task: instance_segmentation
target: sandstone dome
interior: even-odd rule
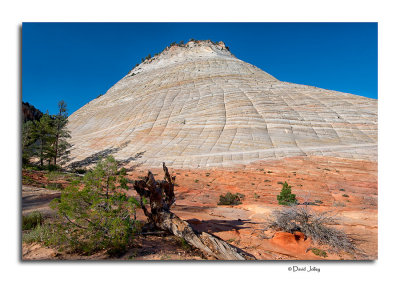
[[[69,116],[69,128],[72,138],[71,163],[87,160],[104,152],[112,152],[117,159],[127,160],[139,153],[143,154],[140,161],[144,167],[158,167],[163,161],[169,166],[187,168],[229,166],[263,160],[272,160],[285,157],[316,155],[355,159],[377,160],[377,100],[340,92],[280,81],[262,70],[235,57],[222,42],[216,43],[209,41],[191,41],[186,44],[167,47],[163,52],[137,66],[99,98],[93,100]]]

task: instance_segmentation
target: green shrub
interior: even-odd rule
[[[326,252],[326,251],[316,248],[312,248],[311,250],[315,255],[326,258],[328,256]]]
[[[46,188],[50,190],[61,190],[63,188],[62,185],[63,184],[57,183],[48,183],[45,188]]]
[[[47,224],[43,224],[45,225],[38,225],[33,229],[28,232],[24,232],[22,235],[22,241],[26,243],[30,243],[39,242],[44,243],[48,240],[49,236],[49,227],[51,227]]]
[[[297,204],[296,195],[291,193],[291,186],[285,181],[286,182],[282,183],[282,188],[280,194],[281,195],[277,195],[277,199],[280,205],[288,205]]]
[[[41,243],[49,247],[53,247],[57,246],[60,250],[64,250],[62,246],[66,244],[66,233],[60,232],[59,224],[44,223],[41,225],[37,225],[33,230],[25,231],[22,235],[22,241],[26,243],[32,243],[36,242]]]
[[[45,169],[51,172],[54,171],[59,171],[61,169],[60,166],[52,164],[47,165],[45,168],[47,168]]]
[[[127,175],[127,171],[125,167],[123,167],[118,171],[118,175],[126,176]]]
[[[35,183],[34,179],[30,176],[28,175],[24,175],[23,173],[22,178],[22,184],[25,185],[30,185]]]
[[[36,165],[32,164],[24,164],[23,163],[22,168],[27,170],[30,171],[40,171],[40,167]]]
[[[22,217],[22,230],[29,230],[34,228],[37,226],[42,224],[44,219],[43,218],[42,214],[38,211],[34,211],[34,212],[28,214]]]
[[[244,198],[244,195],[239,193],[233,194],[229,192],[227,192],[226,195],[220,195],[220,199],[219,200],[218,205],[238,205],[242,203],[241,200],[242,199]]]
[[[179,242],[182,248],[187,251],[191,250],[191,247],[189,243],[183,238],[179,238]]]
[[[51,171],[45,175],[49,181],[55,181],[59,180],[64,179],[65,175],[64,173],[57,171]]]
[[[349,195],[345,194],[341,195],[344,197],[349,197]]]

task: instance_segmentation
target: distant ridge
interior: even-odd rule
[[[32,105],[27,102],[22,102],[22,112],[21,110],[22,116],[22,121],[23,123],[29,121],[39,120],[43,115],[43,113]]]

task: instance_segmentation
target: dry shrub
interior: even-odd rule
[[[311,209],[306,207],[291,206],[289,207],[273,211],[269,226],[270,228],[287,232],[294,233],[295,231],[299,231],[303,233],[308,237],[312,238],[313,241],[319,244],[331,246],[331,251],[336,252],[343,250],[348,252],[356,250],[353,240],[344,232],[328,226],[331,225],[337,225],[337,219],[334,217],[329,215],[330,212],[325,212],[319,213]]]

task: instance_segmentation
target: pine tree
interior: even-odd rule
[[[66,127],[68,123],[67,106],[65,102],[62,99],[58,104],[59,111],[57,115],[53,116],[53,164],[57,166],[58,160],[67,160],[69,153],[69,148],[72,146],[66,140],[71,137],[69,132]]]
[[[21,142],[22,152],[22,160],[23,164],[29,163],[29,160],[32,155],[31,145],[35,142],[35,139],[33,138],[33,134],[35,127],[34,128],[34,123],[32,121],[28,121],[22,124],[22,138]]]
[[[297,203],[296,196],[296,195],[291,193],[291,186],[285,181],[286,182],[282,183],[282,187],[280,195],[277,196],[277,199],[280,205],[288,205],[295,204]]]
[[[127,181],[121,170],[118,169],[118,163],[112,156],[108,156],[105,160],[101,160],[92,171],[86,173],[84,179],[84,188],[78,180],[62,191],[61,197],[52,201],[51,207],[57,210],[56,227],[58,236],[64,244],[67,243],[67,247],[73,251],[78,251],[87,254],[91,254],[97,251],[106,249],[111,254],[121,254],[132,242],[133,237],[138,229],[139,226],[136,220],[136,208],[139,207],[139,202],[133,197],[127,196],[124,190],[128,190]]]
[[[48,160],[50,162],[52,155],[53,151],[51,147],[53,139],[53,133],[52,120],[49,114],[47,113],[42,116],[40,120],[34,122],[34,128],[32,134],[32,138],[36,141],[33,146],[34,153],[32,154],[38,156],[40,160],[40,165],[43,166],[44,164],[44,160]]]

